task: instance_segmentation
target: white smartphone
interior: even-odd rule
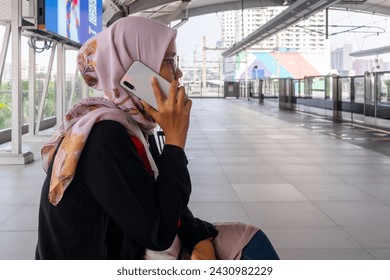
[[[161,90],[163,94],[167,97],[169,91],[170,83],[153,70],[146,65],[140,61],[134,61],[126,73],[120,81],[121,86],[132,93],[140,99],[146,101],[150,105],[157,110],[158,106],[151,83],[151,79],[154,75],[158,81]]]

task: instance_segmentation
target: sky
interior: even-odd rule
[[[369,14],[358,13],[351,11],[341,11],[329,10],[329,25],[337,25],[338,27],[329,26],[329,34],[340,33],[336,35],[329,36],[330,44],[332,49],[341,47],[345,44],[352,44],[353,51],[356,51],[373,48],[382,47],[390,44],[390,17],[386,17]],[[221,39],[222,35],[221,26],[221,15],[213,14],[190,18],[188,22],[178,29],[177,45],[180,58],[184,63],[189,60],[192,64],[194,57],[194,50],[196,49],[199,55],[198,59],[202,59],[201,53],[202,47],[202,38],[205,34],[207,42],[207,47],[215,47],[217,41]],[[370,27],[355,29],[363,33],[342,32],[359,26],[368,26]],[[216,51],[209,50],[206,54],[212,56]],[[383,28],[386,32],[377,34],[372,31],[383,32]]]
[[[188,20],[188,22],[178,29],[177,41],[177,48],[180,59],[182,65],[192,65],[194,60],[194,52],[196,49],[197,57],[198,62],[203,59],[202,49],[203,47],[203,36],[206,36],[206,47],[215,49],[217,41],[221,40],[222,38],[221,15],[214,13],[208,15],[193,17]],[[208,60],[217,60],[221,51],[208,50],[206,53]]]
[[[331,25],[348,25],[353,27],[337,27],[330,27],[330,34],[335,33],[355,27],[360,26],[368,26],[371,28],[365,27],[356,30],[364,33],[360,33],[345,32],[337,35],[329,36],[333,47],[340,47],[344,44],[350,43],[353,47],[353,51],[356,51],[386,46],[390,44],[390,17],[386,17],[369,14],[365,14],[348,11],[331,11],[329,19]]]
[[[331,34],[354,27],[365,25],[372,28],[360,28],[359,31],[368,31],[363,33],[344,32],[330,37],[330,41],[333,48],[340,47],[344,44],[351,43],[354,51],[386,46],[386,42],[390,42],[390,18],[382,17],[369,14],[365,14],[349,11],[329,11],[329,21],[330,25],[346,25],[351,27],[329,27],[329,33]],[[217,41],[221,39],[222,35],[221,20],[221,14],[213,13],[208,15],[193,17],[188,20],[188,22],[178,29],[177,44],[178,54],[180,57],[181,65],[192,65],[194,58],[195,49],[197,53],[197,60],[202,60],[202,38],[206,35],[206,46],[212,48],[216,46]],[[75,52],[70,52],[67,67],[67,73],[74,73],[76,65],[76,59],[71,57],[75,56]],[[48,59],[50,55],[50,51],[45,51],[41,54],[38,54],[36,62],[48,64]],[[221,51],[207,50],[207,60],[217,60],[220,52]],[[23,43],[22,57],[23,61],[28,59],[28,47],[27,43]],[[2,42],[4,28],[0,27],[0,42]],[[369,33],[373,30],[382,32],[383,28],[386,32],[377,34]],[[383,55],[390,61],[389,55]],[[11,56],[9,50],[8,62]],[[26,38],[22,41],[26,42]]]

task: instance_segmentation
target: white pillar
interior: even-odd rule
[[[28,96],[29,104],[29,135],[35,135],[36,115],[35,105],[36,101],[35,95],[36,87],[36,53],[34,49],[30,47],[29,50],[29,92]],[[35,1],[30,1],[29,6],[29,14],[30,16],[34,16],[36,11]]]
[[[207,37],[203,36],[203,46],[202,51],[203,49],[203,55],[202,72],[202,83],[204,88],[207,88],[206,84],[207,82],[206,73],[206,38]]]
[[[22,0],[13,0],[11,6],[11,15],[12,19],[11,23],[12,53],[12,87],[11,108],[12,112],[11,131],[11,149],[0,153],[0,164],[24,164],[33,161],[34,158],[31,152],[22,153],[22,94],[21,71],[21,42]]]
[[[22,119],[21,121],[22,113],[22,95],[21,72],[21,4],[21,0],[12,1],[11,7],[12,15],[11,31],[12,49],[12,92],[11,103],[12,117],[11,130],[12,154],[21,154],[22,147],[21,144],[21,131]]]
[[[36,54],[34,49],[30,47],[29,52],[29,100],[29,135],[35,135],[36,111],[35,108],[36,99],[35,97],[36,85],[36,73],[35,75],[36,67]]]
[[[245,94],[248,101],[250,99],[249,96],[248,79],[248,54],[247,50],[243,51],[245,52],[245,88],[244,86],[245,90]]]

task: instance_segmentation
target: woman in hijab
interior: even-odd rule
[[[183,87],[179,87],[178,80],[182,74],[176,64],[176,31],[156,21],[140,17],[126,17],[118,21],[86,42],[79,51],[78,58],[79,69],[87,85],[103,92],[103,97],[90,97],[76,103],[67,113],[63,124],[57,129],[52,138],[42,149],[43,166],[47,174],[42,190],[39,215],[38,240],[35,259],[177,259],[183,247],[191,259],[236,259],[246,255],[241,251],[259,230],[250,226],[240,224],[214,225],[193,217],[187,205],[191,191],[191,184],[184,151],[187,135],[191,105]],[[140,60],[171,83],[168,98],[163,97],[156,79],[151,81],[158,104],[158,112],[120,86],[119,81],[135,60]],[[166,143],[160,155],[156,153],[154,138],[150,137],[157,123],[163,129]]]

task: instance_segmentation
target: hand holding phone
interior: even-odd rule
[[[154,71],[140,61],[134,61],[120,82],[120,85],[139,98],[145,110],[160,126],[164,130],[166,144],[175,145],[184,148],[187,136],[187,132],[189,127],[189,118],[192,102],[186,95],[184,87],[179,87],[177,79],[170,83]]]
[[[186,141],[189,126],[190,112],[192,105],[192,101],[187,97],[184,87],[178,87],[178,81],[174,80],[170,85],[168,97],[166,98],[163,94],[158,81],[155,77],[152,80],[152,85],[157,102],[159,111],[156,110],[145,102],[141,101],[145,110],[160,126],[164,130],[166,144],[178,146],[184,149]]]
[[[153,70],[146,65],[140,61],[134,61],[130,67],[120,81],[121,86],[142,100],[146,101],[150,105],[157,110],[158,108],[151,82],[152,77],[156,77],[158,81],[162,94],[167,97],[169,91],[170,83]]]

